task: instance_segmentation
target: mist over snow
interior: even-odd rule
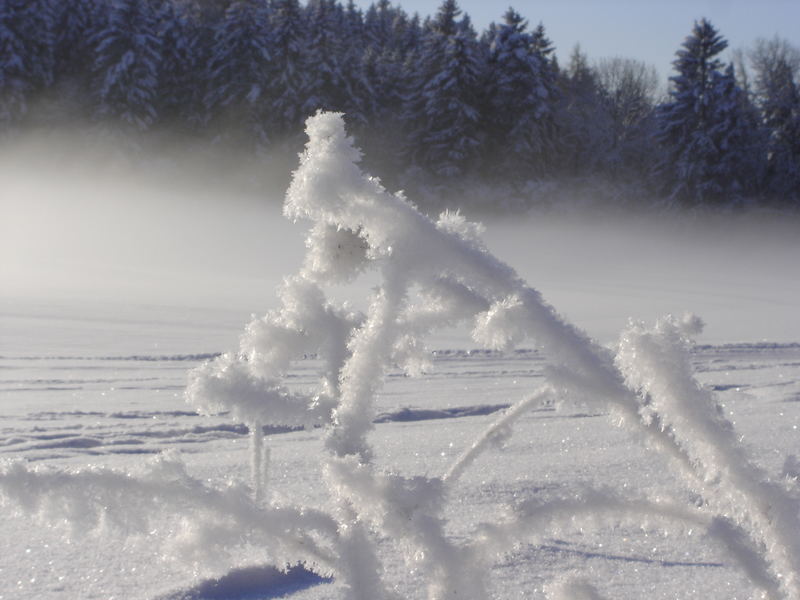
[[[800,324],[795,316],[800,302],[800,279],[796,275],[800,249],[800,223],[797,218],[750,215],[628,215],[604,214],[529,215],[526,219],[505,219],[488,224],[485,237],[487,245],[499,258],[515,266],[522,276],[543,293],[544,297],[577,324],[602,340],[612,340],[630,317],[651,320],[660,315],[690,310],[706,317],[708,324],[702,339],[709,341],[794,341],[800,338]]]
[[[86,152],[67,138],[32,140],[3,150],[0,174],[0,236],[2,301],[20,311],[44,305],[49,309],[97,310],[97,303],[123,307],[161,306],[211,308],[231,312],[231,323],[271,307],[281,278],[301,262],[306,223],[293,224],[280,214],[287,177],[267,161],[234,163],[163,153],[134,161],[115,148],[96,143]],[[481,213],[487,247],[516,270],[564,314],[600,340],[611,341],[630,316],[649,319],[690,309],[708,317],[707,341],[800,340],[800,323],[794,314],[800,302],[800,280],[795,273],[800,250],[797,217],[763,214],[628,214],[616,208],[593,207],[590,216],[568,197],[558,207],[511,216]],[[340,297],[362,305],[374,281],[366,280],[341,288]]]
[[[301,259],[302,236],[280,217],[281,192],[277,187],[255,197],[229,175],[223,180],[166,162],[134,165],[124,157],[97,152],[83,154],[77,147],[66,163],[63,146],[50,154],[47,147],[38,143],[16,157],[9,148],[3,153],[0,177],[0,201],[2,205],[2,276],[5,294],[26,298],[54,298],[80,301],[107,300],[119,303],[169,304],[242,307],[241,298],[269,297],[285,265]],[[222,164],[214,167],[224,174]]]

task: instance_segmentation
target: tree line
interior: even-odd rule
[[[602,179],[613,184],[634,185],[671,203],[729,205],[747,201],[800,203],[800,51],[781,39],[760,42],[746,56],[741,52],[727,65],[719,57],[728,44],[708,20],[696,22],[677,52],[667,93],[663,93],[654,69],[635,59],[615,58],[592,62],[576,47],[566,65],[559,65],[543,24],[533,26],[512,8],[480,34],[454,0],[444,0],[434,15],[424,18],[381,0],[362,12],[352,1],[300,0],[0,0],[0,128],[7,136],[28,128],[71,122],[98,124],[126,135],[177,134],[201,143],[228,144],[266,153],[298,147],[305,118],[321,109],[345,112],[348,128],[365,152],[367,166],[391,184],[409,186],[409,181],[453,189],[473,179],[513,187],[535,182]]]

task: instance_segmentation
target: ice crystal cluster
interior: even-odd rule
[[[19,462],[5,464],[0,472],[0,490],[6,499],[55,520],[66,519],[81,531],[109,523],[130,532],[147,531],[154,513],[175,510],[186,524],[181,542],[194,554],[245,544],[266,546],[275,565],[303,563],[342,582],[348,600],[380,600],[400,597],[381,562],[380,539],[391,538],[405,548],[405,559],[429,599],[486,600],[494,563],[521,542],[533,540],[578,517],[689,526],[726,551],[764,598],[800,600],[800,532],[797,489],[787,480],[772,478],[750,460],[711,394],[695,380],[688,357],[691,337],[703,327],[698,318],[663,318],[652,328],[632,322],[614,349],[603,348],[565,320],[530,287],[482,245],[480,227],[449,211],[433,222],[399,194],[392,194],[359,169],[360,153],[346,135],[341,114],[319,113],[307,121],[308,144],[287,194],[284,212],[289,219],[310,223],[305,260],[297,274],[287,277],[279,293],[280,307],[246,325],[238,350],[222,355],[191,372],[186,397],[201,413],[227,413],[251,429],[252,482],[223,489],[192,477],[176,456],[161,456],[144,475],[99,468],[65,472]],[[515,421],[529,409],[566,398],[575,398],[613,416],[621,424],[640,433],[649,451],[663,453],[692,490],[694,501],[648,496],[629,489],[590,489],[566,497],[542,499],[534,494],[491,522],[475,524],[473,537],[465,542],[448,535],[446,514],[456,482],[481,454],[512,434]],[[376,416],[376,396],[389,369],[399,366],[412,375],[427,367],[425,339],[434,329],[466,324],[472,328],[474,341],[487,349],[508,350],[524,342],[536,345],[549,360],[546,383],[503,412],[439,477],[407,477],[377,468],[375,458],[381,450],[369,443]],[[266,426],[307,427],[324,436],[320,483],[332,501],[325,509],[271,500]],[[380,279],[365,314],[330,301],[325,290],[371,271]],[[284,383],[295,359],[316,355],[323,365],[316,389],[300,392]],[[550,598],[600,598],[592,582],[566,578],[547,587]]]

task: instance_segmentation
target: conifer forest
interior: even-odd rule
[[[27,132],[70,126],[102,131],[118,140],[176,139],[188,148],[235,148],[263,160],[302,148],[304,119],[320,110],[344,112],[348,130],[364,151],[366,166],[390,187],[413,190],[424,205],[423,189],[457,193],[480,182],[496,189],[533,190],[588,184],[622,197],[646,197],[666,206],[714,207],[763,206],[790,208],[800,207],[800,49],[783,39],[763,40],[723,61],[728,42],[708,19],[698,19],[676,47],[670,81],[661,81],[654,68],[632,57],[591,58],[576,47],[567,61],[558,62],[544,22],[509,9],[484,31],[477,31],[455,0],[444,0],[432,16],[409,14],[399,5],[380,0],[363,11],[352,1],[300,0],[0,0],[0,134],[8,140]]]

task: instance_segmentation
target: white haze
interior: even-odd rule
[[[248,305],[251,298],[270,293],[288,263],[299,260],[303,251],[301,235],[280,218],[280,192],[265,198],[249,195],[240,188],[231,191],[210,175],[192,182],[179,175],[187,170],[174,165],[126,167],[124,160],[105,160],[93,153],[94,164],[74,160],[64,167],[46,158],[31,159],[30,150],[22,160],[6,156],[1,162],[0,193],[2,200],[2,279],[7,293],[17,297],[50,298],[82,301],[93,300],[202,306]]]
[[[88,160],[74,153],[67,163],[63,150],[52,154],[41,143],[7,148],[0,156],[0,279],[4,311],[83,309],[131,310],[144,306],[221,309],[237,316],[230,321],[234,332],[242,325],[241,315],[260,313],[276,304],[274,291],[284,275],[296,271],[303,254],[304,225],[290,223],[280,215],[286,175],[274,177],[274,185],[259,171],[199,168],[158,160],[134,168],[119,155],[94,151]],[[566,317],[603,341],[613,340],[631,317],[652,321],[656,316],[689,310],[703,316],[708,324],[703,341],[800,341],[800,284],[797,267],[800,251],[797,219],[775,216],[622,215],[597,212],[587,218],[567,209],[557,214],[485,218],[485,241],[490,250],[513,267]],[[362,302],[369,281],[340,292]]]

